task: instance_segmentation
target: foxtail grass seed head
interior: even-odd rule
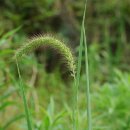
[[[59,40],[54,37],[45,35],[46,36],[39,36],[32,39],[27,42],[26,44],[16,51],[15,56],[16,59],[20,59],[22,56],[27,54],[33,51],[38,48],[38,47],[43,46],[47,47],[52,48],[58,52],[62,57],[63,58],[62,61],[65,65],[66,63],[66,67],[72,72],[72,76],[76,75],[75,74],[75,67],[74,58],[71,51],[69,47],[67,47],[65,43]]]

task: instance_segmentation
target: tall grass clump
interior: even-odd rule
[[[82,57],[83,47],[85,51],[85,64],[86,80],[87,84],[86,85],[87,105],[87,120],[88,128],[86,129],[91,130],[92,130],[91,112],[91,108],[90,95],[90,90],[89,75],[88,57],[87,46],[86,36],[85,29],[85,18],[86,12],[87,0],[85,2],[85,6],[83,16],[81,28],[80,41],[79,51],[78,58],[76,76],[74,80],[75,83],[74,88],[74,122],[73,126],[74,125],[73,129],[75,130],[79,130],[78,117],[78,97],[79,85],[80,79],[81,65]]]

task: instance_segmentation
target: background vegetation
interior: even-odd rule
[[[91,91],[92,118],[93,130],[129,130],[130,128],[130,80],[130,32],[130,0],[88,0],[85,24],[87,38],[88,50]],[[77,52],[79,47],[80,31],[84,7],[84,1],[78,0],[77,1],[71,0],[2,0],[0,6],[1,15],[0,16],[0,130],[20,130],[27,129],[27,126],[24,113],[24,108],[19,91],[19,82],[17,70],[15,62],[12,60],[15,50],[25,43],[27,37],[33,37],[42,34],[50,33],[66,40],[77,58]],[[24,84],[32,122],[34,130],[65,130],[72,129],[72,118],[71,114],[72,102],[72,83],[71,78],[64,66],[60,67],[59,64],[58,55],[54,52],[39,47],[34,53],[21,60],[19,66]],[[82,69],[80,81],[79,96],[78,104],[79,110],[79,118],[80,130],[85,130],[87,126],[86,109],[86,98],[85,87],[86,83],[85,72],[85,61],[82,59]]]

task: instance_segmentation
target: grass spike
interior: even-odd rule
[[[25,55],[33,51],[39,47],[41,46],[45,46],[53,49],[57,51],[62,56],[64,60],[61,61],[64,62],[67,66],[68,69],[72,72],[72,76],[76,75],[75,74],[75,67],[74,58],[70,49],[70,48],[65,45],[65,43],[59,40],[52,36],[46,35],[43,36],[39,36],[32,39],[27,42],[27,44],[26,44],[16,51],[15,56],[15,58],[19,59],[21,57],[24,55]]]

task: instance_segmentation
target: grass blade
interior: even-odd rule
[[[90,82],[89,77],[89,67],[88,62],[89,64],[88,57],[87,44],[86,37],[85,28],[83,28],[84,30],[84,39],[85,53],[85,67],[86,73],[87,83],[86,88],[87,92],[86,90],[87,98],[87,111],[88,125],[88,130],[92,130],[92,126],[91,115],[91,105],[90,92],[90,84],[89,80]]]
[[[19,67],[17,59],[16,58],[16,63],[19,77],[20,81],[20,90],[22,97],[24,105],[25,113],[27,121],[28,129],[28,130],[32,130],[32,128],[30,116],[28,107],[25,94],[24,86],[22,81],[22,77],[21,76]]]
[[[84,27],[84,25],[86,10],[86,2],[85,5],[85,9],[84,10],[82,23],[81,28],[80,41],[79,52],[78,57],[77,70],[76,77],[74,77],[74,84],[75,82],[74,89],[74,101],[73,116],[73,128],[74,130],[78,130],[79,129],[78,126],[79,125],[78,122],[78,92],[80,77],[81,66],[82,58],[83,45],[84,37],[84,29],[83,31]],[[86,1],[87,3],[87,0]]]
[[[86,77],[87,83],[86,87],[87,101],[87,117],[88,121],[87,119],[88,123],[87,121],[88,125],[88,130],[92,130],[92,122],[91,119],[92,121],[91,116],[91,106],[90,91],[90,84],[89,80],[90,82],[89,77],[89,68],[88,61],[89,63],[88,58],[88,51],[86,38],[86,34],[84,25],[85,17],[86,10],[87,0],[86,1],[84,13],[84,16],[82,25],[83,35],[84,44],[85,50],[85,65]]]

